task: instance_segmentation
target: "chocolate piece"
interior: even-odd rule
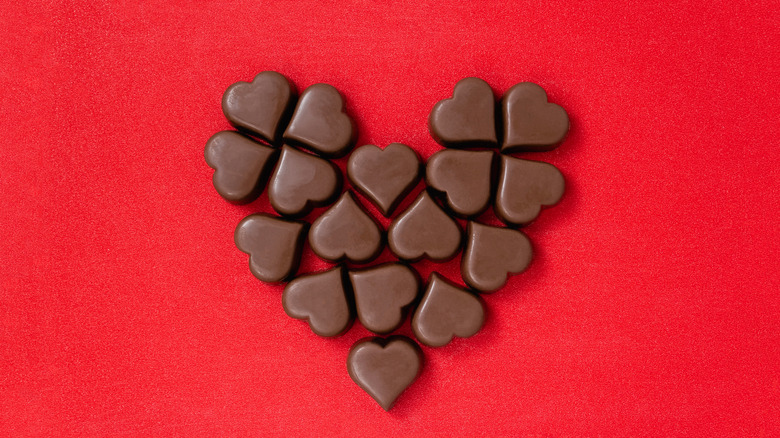
[[[230,86],[223,95],[222,104],[223,111],[230,124],[240,130],[259,137],[272,144],[279,144],[283,129],[289,120],[293,110],[297,93],[293,85],[281,74],[271,71],[265,71],[257,75],[251,83],[241,81]]]
[[[282,299],[284,311],[291,317],[298,319],[306,320],[313,332],[320,336],[327,337],[333,337],[345,333],[350,327],[354,318],[352,309],[351,298],[345,279],[345,271],[340,265],[330,270],[314,274],[300,276],[289,282],[283,292]]]
[[[496,147],[497,141],[495,119],[495,98],[489,85],[481,79],[472,77],[460,80],[455,86],[452,98],[442,100],[435,105],[429,116],[429,130],[435,141],[446,147]]]
[[[308,149],[327,157],[335,158],[345,155],[354,145],[356,134],[355,126],[351,119],[344,111],[344,100],[335,88],[326,84],[314,84],[307,88],[301,95],[290,123],[284,134],[284,138],[288,143]]]
[[[237,226],[234,235],[234,240],[238,249],[250,255],[249,263],[250,271],[259,279],[266,282],[277,282],[284,281],[296,272],[300,259],[301,251],[307,225],[303,222],[286,220],[263,213],[248,215]]]
[[[542,206],[550,206],[558,203],[564,192],[565,185],[563,176],[557,168],[550,164],[543,162],[524,160],[502,155],[501,160],[501,167],[495,202],[495,214],[507,224],[526,225],[539,215]]]
[[[303,216],[307,214],[315,207],[325,206],[335,201],[341,188],[342,179],[340,170],[329,161],[304,152],[299,151],[292,147],[286,145],[282,147],[281,155],[270,181],[268,194],[270,203],[278,213],[288,216]]]
[[[377,337],[365,338],[355,343],[351,349],[347,359],[347,366],[348,372],[353,381],[379,403],[386,412],[391,408],[398,397],[419,375],[423,359],[423,355],[419,346],[407,337],[397,335],[384,339]]]
[[[413,261],[426,257],[434,261],[445,261],[455,256],[460,248],[462,238],[461,230],[456,221],[447,215],[433,200],[427,192],[423,191],[409,208],[399,215],[390,225],[388,229],[388,243],[391,250],[395,255],[404,260]]]
[[[398,263],[387,263],[378,266],[356,271],[350,271],[349,275],[354,293],[358,318],[363,326],[373,332],[380,334],[390,333],[401,325],[406,316],[410,306],[417,297],[420,287],[420,281],[415,271],[405,265]]]
[[[234,131],[222,131],[213,135],[207,142],[204,153],[207,164],[215,170],[212,180],[216,190],[223,198],[232,203],[239,204],[245,204],[254,201],[259,195],[264,187],[277,156],[278,151],[258,143]]]
[[[506,282],[508,274],[520,273],[527,268],[532,258],[532,248],[529,239],[521,232],[510,228],[496,227],[485,225],[473,221],[468,223],[466,247],[462,258],[461,271],[464,281],[473,288],[483,292],[491,292],[503,287]]]
[[[420,176],[420,161],[415,151],[402,143],[392,143],[383,150],[373,145],[364,145],[357,149],[350,155],[347,167],[347,176],[355,188],[374,203],[385,217],[391,215],[400,202],[416,185]]]
[[[365,263],[377,257],[383,248],[382,233],[380,227],[373,218],[364,212],[350,192],[345,192],[338,201],[317,219],[313,223],[309,233],[309,243],[313,251],[323,259],[336,262],[346,259],[355,263]]]
[[[438,152],[429,158],[426,169],[426,181],[429,187],[445,194],[448,207],[457,214],[468,217],[480,214],[489,206],[491,198],[491,173],[494,155],[493,151],[469,151],[444,149]]]
[[[448,344],[454,336],[464,338],[469,337],[477,333],[484,323],[484,307],[479,297],[453,284],[434,272],[430,276],[427,288],[421,301],[412,318],[412,329],[419,342],[432,347],[438,347]]]
[[[547,151],[555,149],[559,143],[563,140],[569,129],[569,119],[565,110],[557,104],[548,103],[547,95],[543,88],[536,84],[529,82],[525,82],[514,85],[504,95],[501,101],[504,133],[501,151],[507,153],[526,151]]]

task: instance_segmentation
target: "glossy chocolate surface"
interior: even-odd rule
[[[327,84],[314,84],[307,88],[301,95],[290,122],[284,134],[284,138],[287,143],[305,148],[326,157],[335,158],[345,155],[354,145],[356,138],[356,129],[352,120],[345,112],[343,98],[335,88]]]
[[[379,224],[362,209],[349,190],[343,194],[339,200],[318,218],[314,221],[310,229],[308,238],[310,247],[320,257],[326,260],[337,262],[345,259],[355,263],[365,263],[377,257],[384,246],[382,232]]]
[[[365,145],[358,148],[350,155],[347,167],[347,176],[354,187],[376,205],[384,216],[389,217],[401,201],[416,185],[420,177],[420,161],[416,152],[404,144],[398,143],[392,143],[383,150],[373,145]]]
[[[559,202],[565,190],[565,184],[563,176],[555,166],[543,162],[524,160],[503,155],[502,154],[500,172],[495,201],[495,212],[498,217],[508,224],[519,225],[526,225],[535,219],[539,214],[543,206],[550,206]]]
[[[427,192],[423,191],[414,202],[391,223],[388,229],[388,244],[392,252],[401,259],[409,261],[416,261],[425,257],[435,261],[446,261],[455,256],[460,248],[462,239],[462,232],[456,221],[449,216],[438,206]]]
[[[315,207],[321,207],[332,203],[337,197],[342,185],[342,178],[340,170],[329,161],[286,145],[281,149],[281,156],[270,180],[268,194],[271,205],[280,214],[293,217],[303,216],[307,214]]]
[[[557,104],[548,102],[546,93],[543,88],[536,84],[529,82],[525,82],[514,85],[504,95],[501,103],[504,133],[501,151],[507,153],[526,151],[548,151],[556,148],[566,135],[569,129],[569,119],[565,110]]]
[[[448,281],[435,272],[430,276],[427,288],[420,303],[415,312],[412,319],[412,329],[419,342],[432,347],[446,346],[454,337],[466,338],[472,336],[478,332],[484,323],[485,315],[483,303],[480,298]]]
[[[266,71],[258,74],[251,83],[241,81],[230,86],[223,95],[222,104],[223,112],[230,123],[238,129],[276,145],[280,143],[281,135],[292,113],[296,99],[296,91],[293,85],[281,74],[271,71]]]
[[[461,263],[461,273],[464,281],[471,287],[482,292],[492,292],[504,286],[506,282],[508,275],[523,272],[531,262],[532,256],[532,247],[530,241],[522,232],[510,228],[489,226],[472,221],[468,223],[466,244]]]
[[[426,181],[428,186],[436,192],[443,193],[446,200],[446,205],[455,213],[461,216],[470,217],[480,214],[489,207],[492,195],[492,170],[495,153],[491,151],[470,151],[446,149],[435,153],[429,158],[426,169]]]
[[[455,86],[452,98],[442,100],[435,105],[430,114],[428,123],[430,132],[435,141],[446,147],[495,147],[497,143],[495,115],[496,102],[491,88],[483,79],[470,77],[460,80]]]
[[[216,190],[223,198],[232,203],[239,204],[246,204],[255,200],[263,190],[278,155],[278,150],[260,144],[234,131],[222,131],[213,135],[207,142],[204,153],[207,164],[215,170],[212,179],[213,184]]]
[[[345,277],[346,271],[340,265],[330,270],[318,273],[299,276],[288,283],[283,292],[282,299],[283,308],[290,317],[307,321],[313,332],[320,336],[327,337],[337,336],[347,331],[350,327],[354,318],[349,287]]]
[[[401,325],[407,314],[410,306],[417,297],[420,289],[420,280],[416,273],[409,267],[400,263],[389,263],[377,266],[348,272],[354,294],[358,319],[365,328],[375,333],[382,334],[390,333]]]
[[[250,270],[255,277],[266,282],[280,282],[287,279],[297,271],[304,239],[306,235],[307,224],[303,222],[287,220],[262,213],[246,216],[237,226],[234,235],[234,241],[239,250],[250,255],[249,262]]]

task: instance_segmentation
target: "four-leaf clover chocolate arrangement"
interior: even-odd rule
[[[345,334],[356,318],[365,328],[379,336],[359,340],[348,353],[347,370],[352,379],[387,411],[419,374],[423,353],[417,342],[435,348],[478,333],[486,319],[482,295],[501,289],[509,276],[523,272],[532,260],[532,244],[518,228],[533,222],[543,207],[555,205],[564,193],[564,176],[551,164],[517,158],[509,153],[551,151],[563,140],[570,126],[566,111],[548,100],[544,89],[530,82],[519,83],[505,92],[498,105],[490,86],[479,78],[466,78],[455,84],[453,96],[435,104],[428,119],[430,134],[444,148],[422,163],[417,153],[407,145],[394,142],[383,149],[369,144],[353,149],[357,138],[354,121],[345,113],[343,96],[333,87],[324,83],[310,86],[299,95],[286,77],[271,71],[259,73],[251,83],[239,82],[227,88],[222,103],[224,114],[237,131],[218,131],[205,145],[205,160],[214,170],[213,185],[222,198],[237,205],[253,202],[267,186],[272,212],[259,212],[242,219],[233,234],[237,248],[249,255],[250,272],[263,282],[286,283],[282,298],[284,311],[291,317],[304,320],[318,336],[329,337]],[[412,264],[423,259],[445,263],[463,250],[460,271],[465,288],[434,271],[424,283]],[[307,243],[316,256],[336,266],[326,271],[297,275],[303,247]],[[349,154],[345,174],[355,191],[343,191],[344,175],[330,160]],[[506,227],[479,223],[478,217],[491,207]],[[372,203],[391,222],[386,231],[363,204]],[[395,210],[422,180],[426,186],[404,211]],[[386,243],[397,261],[368,266],[381,253]],[[414,339],[393,334],[410,315]],[[300,220],[317,207],[329,207],[311,223]]]

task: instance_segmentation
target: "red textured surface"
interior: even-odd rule
[[[780,43],[777,2],[637,2],[629,7],[612,2],[483,2],[341,2],[340,8],[315,1],[237,2],[4,2],[0,9],[0,197],[0,435],[22,435],[406,435],[780,435],[780,300],[778,104]],[[512,279],[504,290],[486,297],[489,321],[477,336],[440,349],[427,349],[424,373],[387,414],[349,379],[344,364],[350,344],[368,333],[357,325],[341,339],[322,339],[281,311],[281,287],[263,285],[248,272],[246,256],[233,247],[232,232],[239,219],[265,205],[267,198],[245,208],[228,205],[213,190],[202,149],[210,134],[228,127],[219,107],[222,93],[233,81],[248,80],[261,70],[280,70],[300,87],[323,81],[341,89],[360,128],[360,143],[405,142],[427,156],[438,148],[425,129],[428,110],[464,76],[482,76],[499,94],[521,80],[538,82],[571,115],[572,129],[565,144],[552,153],[529,155],[558,165],[568,180],[564,201],[526,229],[538,252],[530,270]],[[443,269],[451,278],[455,262]]]

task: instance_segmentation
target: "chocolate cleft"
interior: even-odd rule
[[[308,226],[306,222],[288,220],[262,213],[257,213],[248,216],[241,220],[234,233],[234,241],[239,250],[250,255],[249,264],[250,270],[254,276],[263,281],[272,283],[285,281],[295,274],[298,268],[303,244]]]
[[[280,214],[291,217],[301,217],[306,215],[314,208],[328,205],[336,200],[342,186],[342,180],[341,171],[330,161],[296,149],[288,145],[284,145],[281,149],[281,154],[270,180],[268,192],[270,204]]]
[[[349,158],[347,166],[347,176],[355,189],[374,203],[385,217],[389,217],[408,193],[414,188],[420,178],[421,165],[419,157],[413,149],[401,143],[392,143],[382,150],[374,145],[364,145],[353,151]]]
[[[455,85],[452,98],[442,100],[435,105],[429,116],[428,123],[430,132],[435,141],[444,146],[453,148],[484,147],[495,148],[497,144],[495,113],[496,101],[491,87],[482,79],[472,77],[461,80]]]
[[[350,191],[346,191],[339,200],[318,218],[314,221],[309,231],[309,244],[315,254],[326,260],[336,262],[347,260],[354,263],[366,263],[376,258],[384,247],[382,231],[380,225],[362,209]]]
[[[212,179],[213,184],[218,194],[228,201],[235,204],[247,204],[255,200],[261,193],[267,181],[278,155],[278,150],[269,147],[256,142],[245,136],[233,131],[222,131],[213,135],[207,142],[204,152],[205,159],[208,165],[215,170]]]
[[[559,105],[548,102],[546,93],[543,88],[536,84],[529,82],[525,82],[514,85],[506,92],[501,100],[503,132],[501,153],[550,151],[556,148],[558,144],[562,142],[569,129],[569,119],[565,110]]]
[[[320,83],[309,86],[301,95],[290,122],[283,136],[287,143],[304,148],[328,158],[337,158],[343,156],[352,149],[357,138],[356,127],[353,121],[345,112],[344,100],[340,93],[332,86]]]
[[[379,337],[370,337],[359,340],[352,347],[347,358],[347,370],[352,380],[367,393],[386,411],[390,410],[399,396],[419,375],[422,367],[423,359],[423,353],[419,346],[413,341],[405,336],[396,335],[384,339]]]
[[[435,153],[429,158],[426,168],[426,183],[434,193],[443,194],[448,208],[457,215],[464,217],[473,217],[479,215],[489,207],[492,196],[492,172],[495,154],[491,151],[472,151],[445,149]]]
[[[470,221],[467,228],[467,238],[466,245],[461,262],[461,272],[463,280],[471,287],[481,292],[493,292],[504,286],[507,280],[508,275],[523,272],[531,262],[533,252],[530,241],[522,232],[510,228],[489,226]]]
[[[281,135],[290,119],[295,105],[297,94],[295,87],[281,74],[271,71],[266,71],[258,74],[251,83],[240,81],[230,86],[223,95],[222,104],[223,112],[230,124],[240,131],[259,138],[273,145],[279,145],[281,141]]]
[[[435,272],[430,275],[424,295],[412,318],[412,328],[417,340],[423,344],[433,347],[438,347],[446,345],[455,337],[466,338],[472,336],[478,332],[484,323],[485,313],[483,304],[480,298],[468,291],[457,286]]]
[[[423,191],[414,202],[391,223],[388,229],[388,244],[392,252],[400,259],[413,262],[425,258],[438,262],[446,261],[454,257],[460,249],[462,240],[462,232],[457,222],[438,206],[427,191]]]
[[[346,276],[346,270],[340,265],[327,271],[300,276],[289,282],[283,291],[282,300],[284,310],[290,317],[307,321],[313,332],[321,337],[334,337],[343,334],[351,327],[354,317],[352,294]]]
[[[403,322],[410,308],[418,297],[420,286],[420,280],[416,272],[412,268],[400,263],[387,263],[360,270],[350,270],[349,276],[354,294],[358,319],[365,328],[377,334],[387,334],[398,328]]]
[[[557,168],[549,163],[519,159],[502,154],[494,208],[496,215],[507,224],[522,226],[527,225],[537,217],[543,207],[555,205],[560,201],[565,189],[565,182],[563,176]]]

